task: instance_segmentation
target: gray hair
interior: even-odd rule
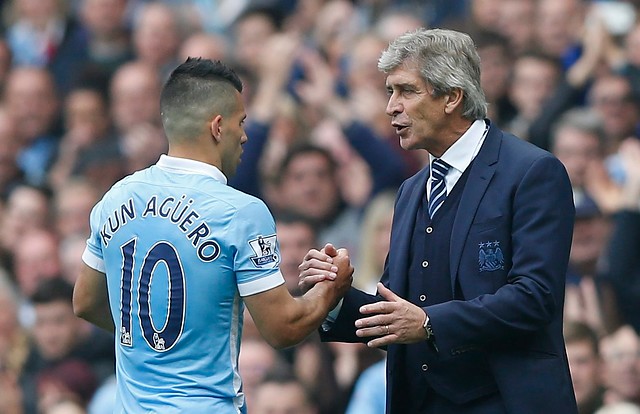
[[[386,74],[408,61],[417,64],[424,80],[434,88],[433,96],[441,96],[449,93],[457,87],[463,91],[463,108],[462,116],[472,120],[485,118],[487,114],[487,102],[480,83],[480,59],[472,39],[467,34],[451,30],[421,28],[415,31],[405,33],[390,43],[388,47],[382,54],[378,62],[378,69]]]

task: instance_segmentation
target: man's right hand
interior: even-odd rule
[[[339,283],[338,290],[341,292],[340,297],[344,295],[350,286],[354,269],[351,265],[347,249],[336,249],[332,244],[328,243],[321,250],[311,249],[305,256],[302,263],[299,266],[299,287],[302,292],[305,293],[318,283],[327,280],[335,281]]]

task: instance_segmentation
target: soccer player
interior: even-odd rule
[[[263,202],[226,185],[227,177],[234,174],[247,138],[244,131],[245,111],[241,96],[242,85],[236,74],[221,62],[191,58],[174,70],[164,87],[161,97],[162,122],[169,144],[168,155],[162,155],[156,165],[137,172],[115,184],[92,210],[90,220],[92,232],[83,255],[84,267],[75,286],[74,307],[76,314],[115,333],[117,392],[116,413],[247,413],[237,366],[245,303],[262,336],[274,347],[292,346],[317,328],[349,287],[353,270],[345,250],[337,257],[331,279],[296,299],[288,293],[279,269],[280,257],[273,218]]]

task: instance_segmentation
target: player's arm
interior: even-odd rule
[[[73,295],[73,307],[76,315],[110,332],[114,332],[114,326],[110,310],[106,279],[106,275],[84,264],[75,285]]]
[[[316,284],[301,297],[292,297],[284,285],[253,295],[248,296],[243,298],[259,331],[269,344],[276,348],[283,348],[295,345],[301,341],[320,326],[328,313],[346,293],[351,284],[353,270],[345,250],[333,260],[338,267],[337,278],[332,281],[324,281]]]

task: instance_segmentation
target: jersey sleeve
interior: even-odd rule
[[[237,280],[237,285],[240,296],[247,296],[266,291],[278,286],[284,283],[284,279],[279,269],[280,259],[279,246],[276,237],[275,223],[271,214],[264,203],[256,200],[244,206],[237,211],[230,227],[230,234],[237,239],[236,250],[233,264]]]
[[[101,209],[102,202],[99,202],[92,210],[90,216],[90,223],[91,233],[87,241],[85,249],[82,255],[82,261],[90,267],[101,272],[106,273],[105,264],[104,265],[102,246],[100,235],[101,215],[102,207]]]

